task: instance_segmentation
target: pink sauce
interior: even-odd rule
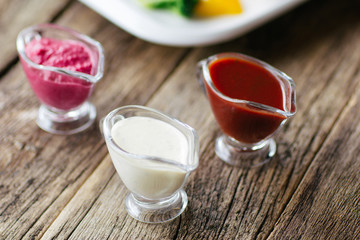
[[[21,59],[24,66],[25,72],[35,93],[42,102],[47,105],[62,110],[68,110],[76,108],[86,101],[90,95],[94,84],[75,77],[46,70],[41,70],[34,68],[29,65],[22,59]],[[92,58],[91,50],[82,43],[78,41],[70,40],[59,40],[46,38],[35,39],[26,45],[25,52],[28,58],[35,63],[40,65],[57,67],[93,75],[95,71],[94,62]]]

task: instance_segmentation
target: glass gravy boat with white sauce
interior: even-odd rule
[[[199,141],[195,130],[185,124],[154,109],[142,106],[131,105],[118,108],[109,113],[100,123],[100,127],[102,131],[113,163],[122,181],[130,192],[126,199],[125,205],[128,212],[131,216],[140,221],[150,223],[159,223],[169,221],[180,215],[186,208],[188,201],[187,195],[183,187],[190,173],[196,169],[198,165],[199,155]],[[168,149],[174,147],[175,150]],[[154,125],[145,125],[150,123]]]

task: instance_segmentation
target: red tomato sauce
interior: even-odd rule
[[[210,76],[216,88],[224,95],[233,99],[244,100],[258,103],[276,108],[280,110],[284,110],[283,90],[280,83],[276,76],[262,66],[245,60],[233,58],[225,58],[216,60],[210,64],[209,68]],[[235,103],[224,99],[217,94],[206,84],[205,84],[212,109],[219,125],[225,134],[243,143],[250,144],[257,143],[269,136],[277,130],[279,126],[286,118],[286,117],[278,113],[265,110],[251,106],[245,103]]]

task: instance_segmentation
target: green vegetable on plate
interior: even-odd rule
[[[185,17],[192,17],[194,8],[198,2],[198,0],[140,0],[138,1],[148,8],[157,9],[164,9],[173,11]]]

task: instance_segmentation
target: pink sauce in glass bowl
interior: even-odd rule
[[[91,126],[96,117],[96,110],[94,105],[88,102],[90,96],[96,83],[102,78],[104,70],[104,52],[100,43],[87,36],[68,28],[53,24],[40,24],[26,28],[19,33],[16,44],[22,66],[33,91],[42,104],[39,109],[37,123],[42,129],[51,133],[62,134],[73,134],[84,130]]]
[[[52,71],[34,69],[22,59],[24,70],[28,78],[30,84],[37,97],[45,104],[51,107],[63,110],[67,110],[75,108],[85,102],[89,97],[92,91],[94,84],[72,76]],[[39,39],[34,39],[25,46],[25,53],[30,60],[35,63],[44,66],[48,66],[66,69],[71,71],[89,74],[93,73],[94,61],[91,56],[91,52],[86,45],[74,40],[58,40],[50,38],[43,38]]]
[[[78,40],[65,35],[50,34],[47,36],[40,35],[41,31],[38,33],[34,31],[27,33],[27,37],[22,43],[19,51],[20,59],[29,82],[34,92],[41,102],[51,108],[65,111],[76,108],[82,104],[90,97],[95,83],[102,77],[103,71],[103,65],[102,48],[99,50],[96,45],[90,45],[86,36],[77,33],[69,29],[65,29],[73,34],[77,34]],[[56,29],[61,27],[51,24],[45,24],[36,26],[40,28],[49,26]]]

